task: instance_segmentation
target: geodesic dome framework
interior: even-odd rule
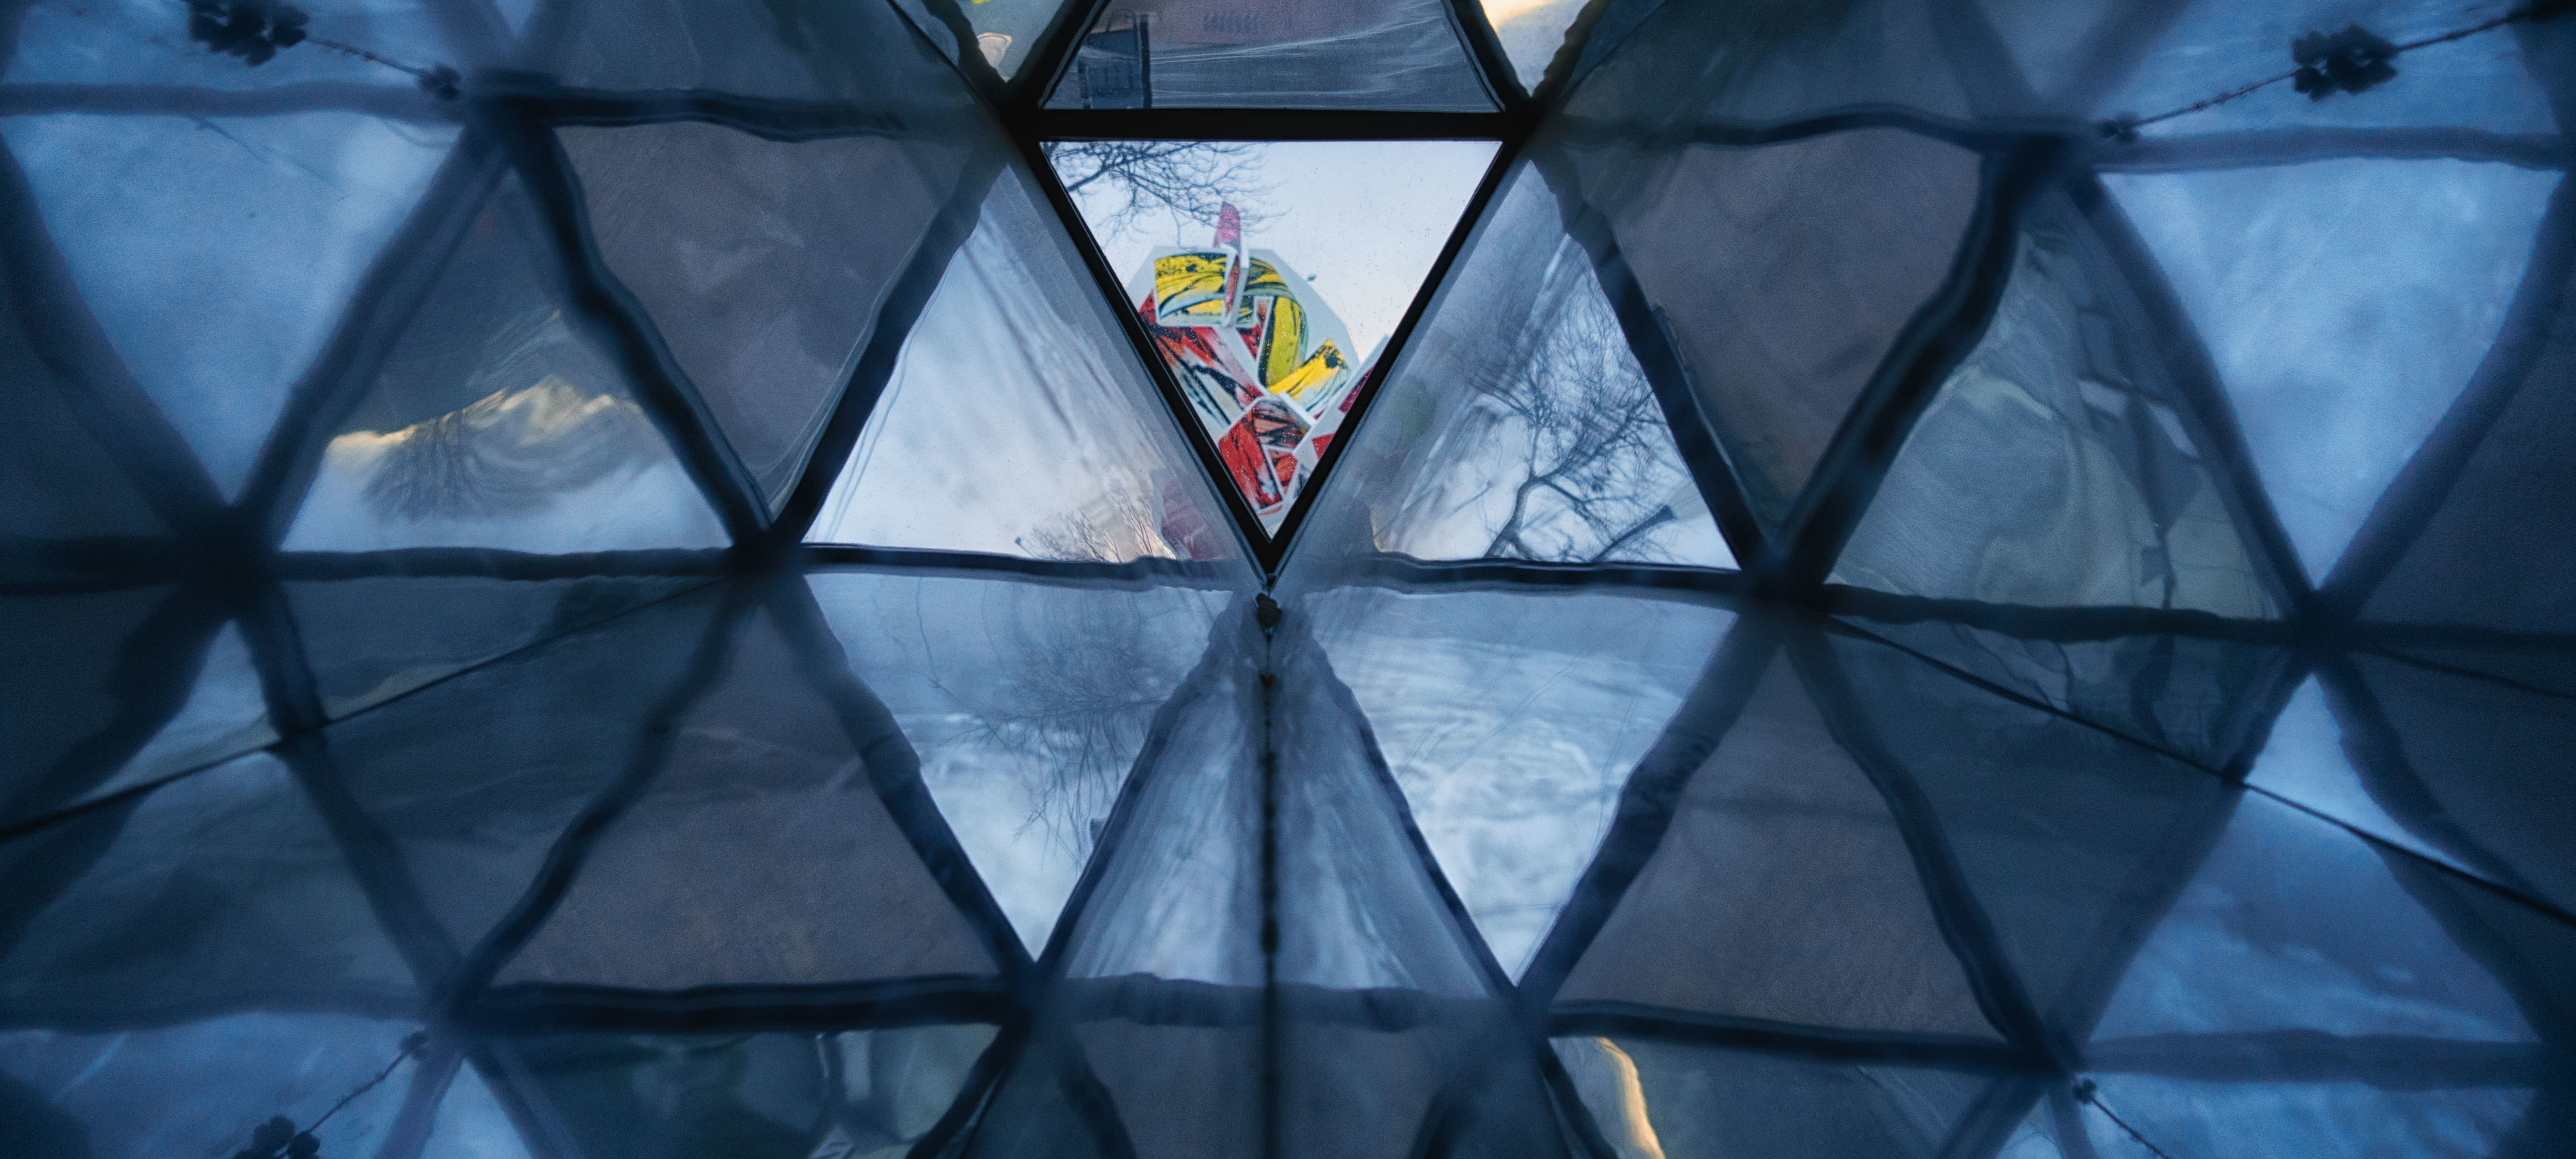
[[[1595,0],[1532,57],[1469,3],[834,3],[42,3],[13,6],[0,81],[0,356],[11,412],[0,445],[0,1138],[28,1157],[281,1153],[303,1131],[329,1156],[2011,1155],[2561,1154],[2576,1135],[2576,863],[2566,840],[2576,669],[2566,119],[2576,23],[2554,9],[2405,2],[2067,5],[1998,0],[1730,4]],[[1046,159],[1047,142],[1096,138],[1495,140],[1494,163],[1299,504],[1270,535],[1233,490]],[[908,368],[942,359],[987,392],[906,390]],[[950,469],[897,475],[876,446]]]

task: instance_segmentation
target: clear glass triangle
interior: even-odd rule
[[[374,384],[327,445],[284,546],[288,550],[352,551],[431,546],[483,547],[545,553],[726,545],[729,540],[697,485],[627,384],[625,373],[570,300],[551,239],[515,175],[495,189],[389,354]]]
[[[1383,386],[1334,471],[1346,482],[1325,489],[1300,537],[1299,560],[1386,553],[1429,560],[1504,559],[1587,563],[1650,562],[1732,569],[1737,564],[1676,444],[1662,403],[1636,358],[1581,245],[1565,233],[1557,203],[1535,167],[1517,167]]]
[[[1491,142],[1265,142],[1086,141],[1052,143],[1049,156],[1114,272],[1126,278],[1124,307],[1136,311],[1189,403],[1183,421],[1206,439],[1265,533],[1275,532],[1292,509],[1450,234],[1497,147]]]
[[[1110,0],[1085,35],[1047,103],[1056,108],[1232,107],[1486,112],[1499,107],[1466,46],[1449,0],[1366,0],[1354,3],[1258,3],[1216,10],[1182,0]]]
[[[1014,167],[997,179],[974,232],[951,260],[806,539],[811,542],[983,552],[1032,558],[1124,562],[1142,558],[1218,560],[1241,556],[1229,518],[1057,220],[1037,202],[1027,178]]]
[[[423,192],[456,136],[454,127],[404,124],[352,113],[326,112],[239,118],[55,115],[0,118],[0,137],[24,169],[41,215],[93,315],[139,385],[192,448],[219,489],[231,496],[248,477],[281,406],[338,324],[355,287]]]
[[[2332,160],[2252,169],[2172,174],[2106,174],[2103,180],[2160,263],[2211,355],[2272,505],[2312,580],[2323,581],[2383,492],[2468,382],[2494,340],[2528,263],[2541,214],[2561,175],[2500,164],[2444,160]]]

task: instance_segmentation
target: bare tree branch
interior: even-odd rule
[[[1668,499],[1688,479],[1663,429],[1660,404],[1627,350],[1615,318],[1596,294],[1569,293],[1553,321],[1502,382],[1485,388],[1486,397],[1518,421],[1526,467],[1509,512],[1486,547],[1486,557],[1599,562],[1648,547],[1655,532],[1680,519]]]
[[[1106,203],[1111,210],[1088,223],[1102,237],[1137,232],[1147,216],[1159,213],[1213,227],[1223,203],[1234,202],[1249,229],[1267,219],[1260,207],[1272,188],[1257,182],[1261,161],[1252,144],[1243,142],[1071,141],[1048,144],[1047,155],[1070,194],[1098,185],[1103,192],[1083,201],[1086,211]]]

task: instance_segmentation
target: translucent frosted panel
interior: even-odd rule
[[[2110,175],[2103,178],[2157,257],[2210,350],[2268,493],[2312,579],[2323,580],[2374,504],[2484,358],[2528,262],[2536,224],[2559,175],[2471,162],[2340,160],[2247,170],[2163,175]]]
[[[385,577],[282,585],[298,622],[298,633],[326,715],[334,720],[408,693],[470,667],[709,582],[701,577],[593,577],[544,581],[515,581],[474,577]]]
[[[611,270],[640,300],[762,492],[776,504],[794,484],[890,285],[947,195],[961,154],[869,136],[779,143],[710,124],[684,122],[611,129],[568,127],[557,130],[587,202],[591,229]],[[863,191],[868,212],[852,216],[849,200]]]
[[[2478,668],[2359,655],[2354,660],[2395,734],[2400,752],[2380,754],[2382,761],[2401,762],[2420,788],[2393,802],[2390,809],[2418,835],[2476,867],[2488,878],[2516,886],[2562,907],[2576,906],[2576,854],[2565,839],[2564,820],[2576,806],[2576,782],[2564,775],[2567,753],[2576,749],[2576,714],[2568,710],[2576,691],[2576,659],[2563,650],[2532,650],[2509,665],[2491,657],[2481,666],[2503,678],[2485,678]]]
[[[800,668],[790,646],[767,616],[755,616],[739,627],[723,676],[670,724],[671,741],[648,788],[589,845],[578,875],[519,952],[496,974],[495,985],[545,983],[669,991],[721,985],[815,985],[918,976],[990,974],[996,967],[973,926],[933,879],[915,843],[945,836],[905,831],[880,796],[902,779],[859,755],[877,737],[854,734],[826,692]]]
[[[452,943],[470,947],[486,936],[530,887],[564,827],[620,777],[632,772],[641,743],[670,723],[658,714],[683,678],[717,601],[710,593],[656,606],[571,635],[518,657],[460,674],[391,704],[331,725],[325,733],[333,760],[356,806],[388,841]]]
[[[2025,234],[2012,280],[1979,345],[1945,383],[1914,427],[1835,566],[1832,581],[1921,596],[2040,606],[2113,605],[2192,609],[2245,619],[2271,615],[2271,601],[2201,450],[2133,337],[2115,324],[2123,314],[2088,267],[2089,239],[2061,228]]]
[[[1458,998],[1482,997],[1487,988],[1453,915],[1439,898],[1404,825],[1397,795],[1300,619],[1292,613],[1271,642],[1256,631],[1247,609],[1238,604],[1222,621],[1208,661],[1189,678],[1147,751],[1120,839],[1078,919],[1064,963],[1069,978],[1108,978],[1138,973],[1241,987],[1267,982],[1337,988],[1399,988]],[[1264,768],[1296,771],[1276,778]]]
[[[1930,1159],[1968,1111],[1987,1081],[1983,1076],[1910,1068],[1840,1064],[1762,1052],[1730,1050],[1633,1037],[1568,1036],[1552,1040],[1579,1097],[1619,1159],[1722,1159],[1745,1155],[1824,1159],[1861,1155]]]
[[[196,676],[195,659],[214,627],[199,619],[191,632],[168,587],[57,595],[12,594],[0,600],[0,818],[11,820],[43,814],[85,793],[144,743],[186,698]]]
[[[1035,204],[1025,178],[1013,169],[998,179],[975,232],[957,253],[906,343],[896,369],[808,538],[820,542],[964,550],[1038,558],[1125,561],[1142,557],[1225,558],[1239,549],[1205,475],[1055,220]]]
[[[241,1013],[153,1029],[81,1032],[23,1028],[0,1034],[0,1098],[11,1112],[12,1152],[35,1159],[72,1159],[84,1156],[226,1156],[252,1146],[252,1128],[279,1114],[305,1128],[399,1057],[402,1039],[419,1024],[323,1014]],[[315,1134],[327,1157],[375,1154],[401,1111],[412,1064],[405,1064],[384,1084],[353,1099]]]
[[[2085,1108],[2083,1125],[2104,1159],[2153,1159],[2140,1137],[2166,1154],[2225,1159],[2254,1159],[2293,1151],[2326,1159],[2352,1159],[2391,1154],[2489,1155],[2508,1152],[2517,1136],[2544,1147],[2567,1142],[2565,1134],[2537,1113],[2528,1128],[2516,1129],[2535,1108],[2531,1089],[2495,1089],[2480,1081],[2474,1089],[2388,1089],[2369,1082],[2199,1082],[2144,1075],[2104,1075],[2099,1077],[2098,1106]],[[2101,1108],[2119,1115],[2115,1124]]]
[[[263,746],[275,739],[260,680],[238,626],[229,624],[219,631],[206,652],[205,662],[179,711],[114,776],[85,796],[105,796],[168,775],[226,759]]]
[[[1214,445],[1229,479],[1271,532],[1279,527],[1342,427],[1360,388],[1448,238],[1496,147],[1488,142],[1336,142],[1216,143],[1103,141],[1053,143],[1049,153],[1112,269],[1126,277],[1126,304],[1138,312],[1187,401],[1184,418]]]
[[[0,955],[0,988],[17,1022],[125,1020],[212,1009],[254,1009],[273,1005],[399,1011],[418,999],[412,975],[378,922],[334,835],[283,765],[263,752],[171,782],[130,804],[87,812],[0,844],[0,869],[14,885],[0,917],[17,936]]]
[[[1300,557],[1380,551],[1430,559],[1511,558],[1566,562],[1644,561],[1730,567],[1735,563],[1674,443],[1662,403],[1635,358],[1579,244],[1565,234],[1558,205],[1537,170],[1524,166],[1513,174],[1335,470],[1348,481],[1330,487],[1301,539]]]
[[[329,443],[283,546],[289,550],[362,550],[430,546],[490,547],[542,553],[671,547],[722,547],[728,540],[706,500],[638,399],[595,325],[571,304],[550,238],[515,178],[494,191],[389,355],[372,387]]]
[[[706,89],[749,96],[804,101],[850,102],[880,110],[910,106],[915,113],[952,113],[973,99],[949,62],[940,58],[891,4],[803,6],[784,14],[757,0],[568,0],[558,16],[569,30],[553,60],[565,85],[611,89]]]
[[[2507,991],[2456,941],[2452,926],[2424,908],[2382,861],[2406,855],[2382,852],[2338,827],[2260,796],[2244,797],[2209,855],[2129,965],[2093,1034],[2098,1047],[2108,1053],[2108,1040],[2148,1035],[2301,1028],[2348,1036],[2385,1035],[2478,1042],[2530,1041],[2532,1034]]]
[[[1489,111],[1497,107],[1465,47],[1446,0],[1334,0],[1325,4],[1257,0],[1221,10],[1192,0],[1113,0],[1104,7],[1048,102],[1052,107],[1245,107]]]
[[[273,57],[254,67],[243,57],[212,51],[206,42],[191,37],[189,8],[156,0],[104,0],[98,3],[28,5],[15,20],[13,53],[1,78],[10,84],[81,83],[108,85],[151,84],[239,90],[312,82],[358,82],[400,91],[412,89],[412,76],[323,45],[322,40],[362,46],[392,59],[423,66],[457,59],[438,33],[432,5],[414,0],[363,0],[306,6],[305,42],[276,50]]]
[[[1769,1022],[1985,1039],[1996,1038],[1936,917],[1904,835],[1870,776],[1838,746],[1786,658],[1778,659],[1716,750],[1681,790],[1671,825],[1559,991],[1558,1001],[1635,1003]]]
[[[1585,6],[1582,0],[1479,0],[1484,13],[1523,87],[1535,91],[1557,54],[1564,48],[1569,30]]]
[[[1212,623],[1233,593],[1194,589],[1090,590],[1022,581],[931,578],[859,573],[817,573],[807,581],[857,677],[889,708],[920,760],[922,780],[1030,954],[1042,951],[1159,710],[1206,652]]]
[[[1808,651],[1810,687],[1834,715],[1836,735],[1866,766],[1888,800],[1898,803],[1919,864],[1956,866],[1927,880],[1949,879],[1953,906],[1975,905],[1978,919],[1951,910],[1944,931],[1958,931],[1956,944],[2010,975],[2045,1018],[2081,1024],[2098,1006],[2106,954],[2125,955],[2134,927],[2152,916],[2141,883],[2173,876],[2172,860],[2196,848],[2206,818],[2231,792],[2221,778],[2089,725],[2000,696],[1892,649],[1840,635],[1828,639],[1834,664]],[[2144,698],[2154,677],[2134,681]],[[1973,932],[1979,924],[1992,929],[1991,939]]]
[[[0,136],[25,170],[46,224],[94,316],[135,377],[229,495],[246,479],[278,410],[330,335],[359,280],[418,198],[456,135],[453,127],[410,125],[342,112],[246,118],[56,115],[0,118]],[[183,22],[175,7],[169,21],[175,35]]]
[[[1895,131],[1865,129],[1755,149],[1690,148],[1623,159],[1607,153],[1584,178],[1585,193],[1612,217],[1621,251],[1649,301],[1657,307],[1756,513],[1774,522],[1786,513],[1845,414],[1885,358],[1891,342],[1947,276],[1980,186],[1975,155],[1954,146]]]
[[[1503,969],[1518,976],[1601,843],[1629,772],[1661,734],[1734,617],[1729,612],[1683,604],[1604,595],[1406,594],[1346,587],[1296,601],[1308,613],[1335,674],[1349,686],[1426,840]]]
[[[1641,115],[1677,127],[1713,121],[1758,122],[1796,118],[1859,105],[1897,105],[1942,115],[1965,116],[1971,111],[1947,49],[1956,24],[1949,12],[1920,0],[1857,0],[1828,7],[1790,9],[1732,4],[1618,3],[1606,5],[1583,50],[1584,81],[1567,106],[1576,115],[1606,114],[1624,120]]]
[[[470,1065],[458,1068],[438,1109],[429,1135],[421,1153],[423,1159],[532,1159],[531,1154],[478,1068]]]
[[[78,357],[53,329],[31,324],[41,290],[32,295],[24,285],[0,285],[0,380],[9,383],[10,422],[0,428],[0,537],[20,541],[98,536],[143,536],[164,533],[165,527],[120,464],[75,413],[72,404],[88,387],[57,374],[55,366]],[[0,582],[41,579],[47,569],[35,551],[0,554]]]
[[[2412,544],[2371,595],[2364,611],[2368,619],[2464,624],[2518,631],[2576,632],[2576,587],[2565,580],[2576,571],[2576,507],[2558,499],[2576,492],[2576,459],[2566,449],[2576,445],[2576,331],[2576,298],[2569,298],[2561,282],[2557,307],[2538,327],[2538,343],[2517,386],[2422,526],[2397,529],[2415,534]]]
[[[2371,793],[2366,780],[2355,768],[2342,732],[2330,711],[2324,687],[2313,676],[2303,682],[2272,725],[2270,733],[2247,778],[2247,784],[2368,834],[2436,860],[2450,861],[2437,848],[2413,836]]]
[[[569,1138],[587,1155],[664,1156],[739,1156],[749,1159],[898,1155],[934,1125],[963,1085],[976,1058],[994,1036],[986,1026],[925,1026],[857,1032],[679,1036],[571,1035],[523,1039],[515,1044],[523,1063],[513,1074],[545,1099]]]
[[[2220,106],[2144,128],[2156,136],[2309,126],[2457,126],[2504,133],[2548,133],[2555,129],[2547,99],[2522,54],[2522,36],[2501,28],[2453,42],[2408,50],[2394,61],[2397,78],[2360,95],[2333,94],[2315,101],[2286,81]],[[2132,71],[2128,83],[2093,110],[2101,114],[2158,115],[2291,70],[2290,43],[2303,34],[2338,31],[2354,23],[2400,44],[2476,25],[2506,10],[2469,7],[2443,0],[2390,0],[2358,5],[2338,0],[2293,0],[2252,10],[2220,0],[2195,0],[2172,19]]]

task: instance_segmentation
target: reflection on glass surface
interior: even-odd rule
[[[1601,595],[1546,596],[1487,593],[1411,595],[1342,587],[1294,602],[1314,616],[1315,631],[1337,676],[1349,686],[1426,842],[1503,968],[1517,977],[1595,854],[1632,768],[1662,734],[1734,615],[1687,604]]]
[[[1049,154],[1114,270],[1129,273],[1126,293],[1184,394],[1192,420],[1216,448],[1227,476],[1268,530],[1277,530],[1337,434],[1361,385],[1449,234],[1495,146],[1482,142],[1217,143],[1105,141],[1055,143]],[[1169,245],[1150,232],[1167,225],[1175,234]]]
[[[326,343],[369,265],[421,195],[455,137],[455,128],[405,124],[350,113],[330,112],[239,118],[58,115],[0,118],[0,136],[25,173],[46,227],[100,327],[141,386],[195,452],[216,485],[230,495],[244,482],[288,393]]]
[[[2272,504],[2312,579],[2322,582],[2379,497],[2462,390],[2493,342],[2529,259],[2541,212],[2560,176],[2501,164],[2452,161],[2334,160],[2245,170],[2170,174],[2109,174],[2104,181],[2156,257],[2207,345]]]

